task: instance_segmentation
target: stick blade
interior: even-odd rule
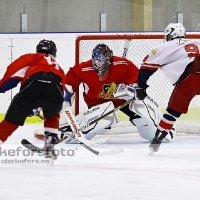
[[[90,139],[88,144],[87,142],[87,144],[92,146],[102,144],[107,142],[111,139],[110,138],[109,136],[105,136],[107,137],[97,138],[95,140],[95,138],[91,140]]]
[[[26,139],[22,139],[21,144],[26,148],[34,152],[36,152],[41,153],[41,149],[38,147],[34,145],[27,140]]]
[[[123,149],[114,149],[106,151],[102,152],[99,152],[98,156],[111,155],[115,154],[119,154],[123,152]]]

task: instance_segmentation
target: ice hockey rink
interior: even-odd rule
[[[43,141],[38,140],[33,137],[33,131],[37,128],[41,128],[42,125],[31,125],[27,124],[23,127],[20,127],[6,143],[2,147],[0,153],[1,170],[0,183],[0,200],[42,200],[46,199],[51,200],[74,200],[78,199],[83,200],[190,200],[200,200],[200,135],[190,135],[180,134],[176,136],[173,143],[163,143],[159,151],[152,156],[148,156],[149,151],[148,147],[149,143],[141,138],[137,135],[125,135],[114,137],[112,136],[109,141],[104,144],[91,147],[100,151],[105,151],[109,149],[124,149],[121,154],[101,156],[97,156],[78,144],[66,144],[62,143],[57,145],[57,149],[63,149],[64,152],[55,162],[54,166],[48,166],[45,162],[44,158],[35,154],[33,155],[20,144],[21,140],[25,138],[39,146],[43,146]]]

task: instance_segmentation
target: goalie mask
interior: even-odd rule
[[[99,80],[102,81],[106,78],[112,61],[113,55],[113,51],[109,49],[109,47],[107,45],[103,44],[97,44],[93,50],[92,55],[92,61],[93,65],[96,70],[99,77]]]
[[[170,41],[176,38],[185,38],[185,29],[181,23],[170,23],[166,28],[164,32],[164,36],[166,41]]]
[[[45,40],[41,40],[37,46],[36,48],[36,52],[39,53],[49,54],[53,56],[54,58],[56,57],[57,49],[55,43],[53,41],[47,40],[43,39]]]

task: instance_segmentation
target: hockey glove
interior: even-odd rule
[[[125,85],[124,83],[118,85],[117,86],[113,94],[114,96],[114,98],[128,100],[134,97],[135,96],[135,92],[136,84]]]
[[[64,101],[69,103],[69,104],[71,107],[74,101],[75,95],[73,91],[72,93],[70,92],[66,89],[65,88],[65,92]]]
[[[43,109],[39,107],[40,108],[33,109],[29,115],[27,116],[30,117],[35,116],[40,114],[40,111]]]
[[[141,88],[136,88],[136,96],[138,99],[139,100],[144,100],[147,95],[146,90],[147,89]]]

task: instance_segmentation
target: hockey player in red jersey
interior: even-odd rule
[[[182,113],[187,113],[190,102],[194,96],[200,94],[200,86],[199,88],[200,80],[200,42],[197,40],[191,40],[185,39],[185,29],[182,24],[178,23],[171,23],[165,28],[164,34],[166,42],[158,46],[151,51],[144,59],[140,69],[138,81],[138,86],[141,88],[137,90],[138,98],[142,100],[146,95],[147,81],[159,68],[163,73],[175,87],[174,88],[169,101],[168,106],[159,124],[154,138],[151,143],[149,148],[153,152],[158,151],[161,143],[168,133],[171,128],[175,123],[176,119],[180,117]]]
[[[92,52],[92,58],[88,61],[77,64],[73,67],[70,68],[66,75],[65,80],[66,85],[67,89],[67,95],[65,96],[65,100],[71,103],[71,98],[73,94],[78,88],[81,83],[83,83],[84,90],[83,95],[85,101],[89,109],[97,105],[101,105],[109,101],[113,102],[115,108],[123,103],[128,99],[133,98],[135,94],[135,89],[137,86],[137,81],[139,69],[129,60],[125,58],[114,56],[112,51],[107,45],[103,44],[99,44],[95,46]],[[138,113],[136,113],[132,106],[127,105],[119,110],[128,116],[133,125],[136,125],[141,136],[142,137],[147,140],[152,140],[156,129],[154,123],[150,120],[150,117],[144,118]],[[95,134],[91,134],[91,128],[89,132],[85,133],[85,138],[90,139],[96,135],[96,131]],[[102,130],[105,132],[109,130],[109,129],[102,126]],[[157,110],[155,112],[157,115]]]
[[[20,92],[14,97],[5,116],[5,118],[0,124],[0,141],[1,143],[5,142],[10,135],[20,126],[23,126],[26,117],[30,114],[33,109],[40,107],[43,109],[43,113],[45,118],[44,125],[45,143],[44,150],[55,143],[58,131],[60,114],[59,114],[62,108],[63,103],[63,99],[64,83],[65,75],[63,70],[55,60],[57,49],[55,44],[53,41],[45,40],[41,40],[36,48],[36,53],[29,53],[21,56],[9,65],[3,77],[0,82],[0,93],[3,93],[17,86],[18,83],[21,82]]]
[[[66,76],[66,84],[72,86],[72,90],[75,91],[81,83],[83,83],[84,89],[83,97],[86,103],[89,108],[94,105],[101,104],[107,101],[113,100],[112,101],[116,107],[121,104],[126,100],[122,99],[115,99],[113,95],[117,85],[123,83],[127,85],[137,82],[137,79],[139,70],[131,61],[121,57],[113,56],[113,52],[109,48],[109,47],[104,44],[98,44],[94,49],[92,55],[92,59],[89,60],[80,64],[75,65],[74,67],[70,68]]]

